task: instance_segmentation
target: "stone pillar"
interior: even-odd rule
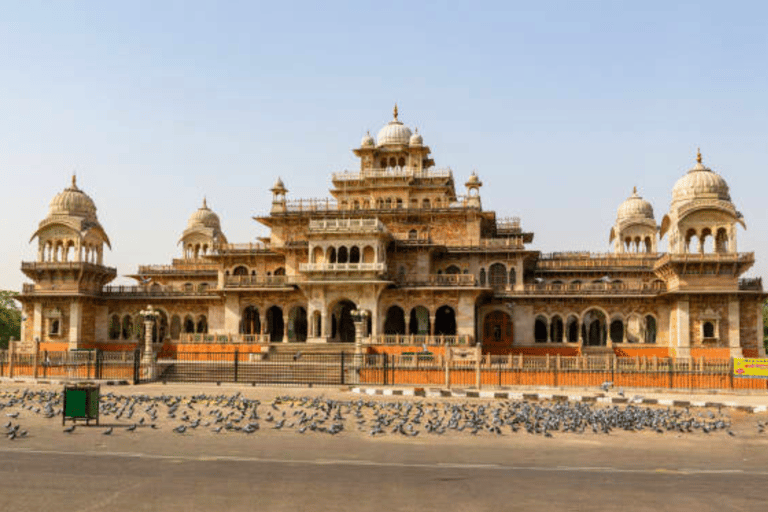
[[[429,334],[430,336],[434,336],[435,328],[435,323],[436,315],[430,315],[429,318]]]
[[[756,318],[756,337],[758,349],[758,357],[766,357],[766,353],[765,348],[763,341],[764,333],[763,335],[764,330],[762,314],[762,301],[757,299],[756,310],[757,311]]]
[[[43,308],[41,303],[38,302],[34,303],[33,319],[33,324],[32,339],[42,339],[43,333]]]
[[[79,343],[81,334],[82,322],[82,303],[74,300],[70,305],[69,333],[68,337],[69,343],[69,350],[73,350],[79,348]]]
[[[141,363],[144,370],[145,379],[151,380],[155,378],[155,374],[154,355],[152,345],[152,335],[154,320],[148,316],[144,316],[144,351],[142,357]]]
[[[524,265],[523,258],[518,258],[515,265],[515,269],[516,279],[515,284],[513,287],[514,291],[524,291]]]
[[[743,357],[740,339],[740,305],[738,297],[730,297],[728,304],[728,344],[730,351],[730,357]],[[758,338],[758,344],[761,345],[762,338]]]
[[[690,304],[688,298],[682,298],[677,301],[677,340],[675,340],[674,349],[674,355],[677,357],[690,357]]]
[[[459,297],[458,306],[456,313],[456,319],[457,335],[462,336],[462,335],[474,338],[475,330],[475,301],[473,296],[463,295]]]
[[[225,296],[224,313],[224,332],[229,333],[239,333],[240,312],[239,309],[239,296],[235,294],[228,294]]]

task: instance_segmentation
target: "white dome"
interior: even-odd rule
[[[673,202],[682,201],[700,198],[714,198],[726,201],[731,201],[728,185],[722,177],[710,169],[704,166],[701,161],[701,154],[697,154],[697,164],[685,175],[678,180],[674,186],[672,192]]]
[[[636,219],[640,218],[654,220],[654,215],[652,205],[637,194],[637,191],[635,187],[632,195],[620,205],[617,211],[617,220]]]
[[[220,230],[220,219],[213,211],[208,208],[206,200],[204,198],[203,205],[198,210],[191,215],[188,221],[188,228],[201,227],[211,228],[218,231]]]
[[[361,142],[361,147],[374,147],[375,143],[373,137],[369,134],[371,133],[367,133],[363,138]]]
[[[92,199],[77,187],[76,182],[76,178],[73,174],[72,181],[72,185],[55,196],[52,200],[49,207],[49,216],[62,215],[81,217],[92,221],[97,222],[96,211],[96,207]]]
[[[412,134],[411,130],[398,120],[398,112],[397,105],[395,105],[393,113],[395,118],[391,121],[380,130],[377,135],[377,146],[394,145],[408,145]]]
[[[414,134],[410,137],[409,144],[411,146],[422,146],[423,144],[423,137],[418,133],[418,129],[416,129]]]

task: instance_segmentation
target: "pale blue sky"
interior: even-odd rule
[[[5,213],[0,232],[5,247],[0,265],[0,288],[21,289],[20,261],[34,259],[36,245],[27,243],[53,196],[69,183],[71,173],[77,170],[79,186],[94,198],[114,248],[104,260],[121,274],[132,273],[140,263],[167,263],[181,253],[176,244],[188,218],[206,194],[231,242],[246,242],[265,233],[250,217],[268,210],[271,184],[281,175],[293,197],[326,197],[331,172],[357,166],[351,151],[368,129],[374,134],[389,120],[396,100],[404,123],[419,128],[439,167],[451,167],[460,186],[474,168],[484,182],[483,205],[504,215],[521,215],[524,228],[536,232],[533,249],[609,251],[608,236],[617,208],[635,186],[653,204],[658,222],[668,209],[673,183],[694,164],[696,146],[701,146],[705,162],[728,181],[735,204],[745,217],[749,230],[739,232],[739,250],[756,252],[758,262],[751,275],[765,275],[768,268],[768,209],[763,198],[768,187],[768,4],[761,2],[488,2],[445,3],[388,1],[371,6],[363,2],[137,2],[85,2],[74,8],[63,3],[7,2],[0,6],[0,196]]]

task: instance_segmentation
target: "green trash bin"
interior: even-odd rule
[[[88,426],[93,419],[98,426],[99,412],[100,386],[96,385],[89,385],[80,384],[76,385],[66,385],[63,394],[63,412],[62,425],[64,425],[66,420],[70,420],[74,422],[79,419],[85,421]]]

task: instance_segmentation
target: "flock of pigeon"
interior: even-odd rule
[[[723,431],[734,437],[730,419],[721,411],[692,412],[687,408],[675,409],[634,406],[594,407],[587,403],[503,401],[493,403],[413,400],[388,401],[367,399],[337,400],[321,397],[282,396],[266,402],[244,397],[239,392],[231,395],[198,395],[187,397],[168,395],[151,396],[146,394],[121,395],[111,392],[100,396],[100,421],[113,426],[99,429],[103,435],[112,435],[116,430],[134,434],[145,428],[158,429],[167,428],[175,434],[186,435],[206,429],[216,434],[232,433],[253,434],[261,429],[292,430],[299,434],[314,433],[336,435],[348,429],[356,429],[371,436],[394,435],[412,437],[420,435],[440,435],[463,432],[475,435],[503,436],[521,432],[550,438],[560,433],[583,433],[608,434],[615,431],[670,433],[685,434],[696,432],[708,434]],[[6,410],[5,436],[10,440],[25,438],[29,432],[20,425],[25,416],[34,414],[48,419],[60,419],[62,414],[63,397],[61,392],[29,389],[0,393],[0,411]],[[74,424],[62,430],[68,435],[79,427]],[[766,425],[757,421],[758,433],[764,434]]]

